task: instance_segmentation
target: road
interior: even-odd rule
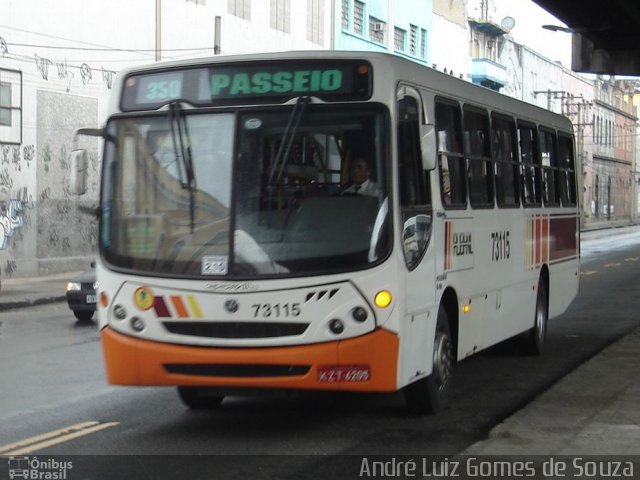
[[[567,313],[550,322],[547,349],[542,357],[521,356],[511,345],[501,345],[457,365],[451,409],[434,416],[408,416],[401,394],[285,396],[226,399],[221,409],[206,413],[185,410],[173,388],[135,388],[111,387],[105,384],[97,325],[77,323],[65,303],[0,313],[0,407],[0,446],[63,428],[73,427],[47,440],[21,442],[37,446],[25,455],[162,455],[160,478],[171,478],[170,455],[244,455],[240,457],[215,457],[220,471],[252,472],[252,478],[272,478],[286,471],[296,471],[296,478],[322,478],[318,473],[328,468],[325,455],[453,455],[484,436],[497,423],[522,407],[568,372],[640,324],[638,289],[640,282],[640,232],[635,230],[613,237],[585,235],[582,242],[583,264],[581,291]],[[114,469],[113,460],[91,458],[85,461]],[[279,461],[259,455],[288,455]],[[203,456],[190,465],[197,467]]]

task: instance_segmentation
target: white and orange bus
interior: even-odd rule
[[[246,389],[338,390],[376,392],[403,391],[409,408],[415,412],[437,411],[447,406],[454,363],[506,339],[520,335],[523,347],[534,354],[542,351],[549,319],[566,310],[579,289],[579,215],[572,127],[569,119],[389,54],[317,51],[231,56],[157,64],[127,71],[115,82],[108,120],[100,133],[104,139],[99,218],[99,321],[108,379],[112,385],[176,385],[183,401],[192,408],[218,406],[228,392]],[[350,164],[364,157],[369,181],[375,184],[364,196],[350,189]],[[71,189],[83,191],[80,175]]]

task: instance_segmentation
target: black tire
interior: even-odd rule
[[[433,358],[433,370],[430,375],[411,384],[404,388],[404,395],[408,410],[412,413],[419,414],[440,412],[448,406],[451,388],[454,359],[454,352],[446,310],[441,304],[439,308],[434,341]]]
[[[548,293],[546,283],[544,278],[540,277],[538,284],[536,305],[534,315],[534,325],[527,333],[523,346],[524,353],[531,355],[540,355],[543,353],[547,335],[548,313]]]
[[[77,319],[79,321],[83,322],[87,322],[91,320],[94,312],[88,311],[73,311],[74,315]]]
[[[217,408],[222,402],[225,396],[221,395],[207,395],[206,392],[207,389],[202,387],[180,386],[177,388],[180,399],[185,405],[191,409],[200,410]]]

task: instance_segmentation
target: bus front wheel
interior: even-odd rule
[[[418,414],[439,412],[447,407],[449,400],[454,359],[453,352],[453,345],[450,333],[447,313],[442,304],[439,308],[433,348],[433,363],[432,372],[429,376],[411,384],[404,388],[405,401],[410,412]]]
[[[224,398],[222,395],[207,395],[207,389],[202,387],[182,386],[177,387],[179,396],[183,403],[188,407],[192,409],[202,410],[205,409],[211,409],[220,406]]]

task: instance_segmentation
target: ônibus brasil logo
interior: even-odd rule
[[[10,456],[8,460],[9,478],[13,480],[19,478],[37,480],[63,480],[67,479],[67,471],[73,468],[71,461],[61,461],[49,458],[45,460],[40,460],[36,457],[18,456]]]

